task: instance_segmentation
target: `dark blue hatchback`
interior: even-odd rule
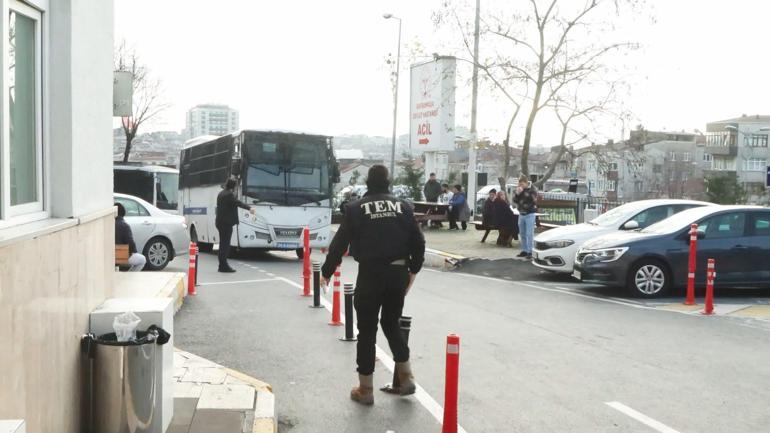
[[[752,206],[719,206],[715,205],[686,210],[640,231],[634,232],[622,232],[598,238],[585,243],[576,256],[573,276],[582,281],[627,287],[632,294],[643,297],[657,297],[668,293],[672,288],[685,286],[687,281],[689,249],[689,232],[691,224],[698,223],[698,231],[696,283],[699,288],[705,286],[705,272],[707,259],[712,258],[716,261],[716,286],[734,288],[770,288],[770,209]]]

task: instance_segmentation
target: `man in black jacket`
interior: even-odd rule
[[[236,180],[231,178],[227,180],[223,190],[218,194],[217,201],[215,224],[219,234],[219,254],[218,252],[219,266],[217,271],[231,273],[236,271],[228,265],[227,261],[234,225],[238,224],[238,208],[249,210],[251,214],[255,214],[255,209],[235,198],[234,189],[236,185]]]
[[[352,255],[359,264],[354,300],[358,326],[357,361],[360,385],[352,390],[350,396],[354,401],[368,405],[373,404],[373,375],[375,364],[375,345],[378,317],[382,308],[382,316],[379,320],[396,362],[396,373],[399,377],[401,396],[415,393],[415,385],[409,361],[409,349],[399,327],[405,297],[424,261],[425,241],[409,204],[389,193],[388,169],[381,165],[375,165],[368,172],[367,185],[368,191],[361,200],[348,204],[343,221],[331,243],[322,271],[323,285],[327,284],[349,246]]]
[[[126,211],[124,206],[120,203],[116,203],[117,211],[117,216],[115,219],[115,245],[128,245],[129,249],[129,257],[128,262],[130,266],[129,271],[136,272],[141,271],[144,267],[146,263],[146,259],[143,254],[138,253],[136,245],[134,240],[131,228],[125,220]]]

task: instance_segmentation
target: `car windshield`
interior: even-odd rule
[[[670,217],[649,226],[641,231],[642,233],[659,234],[666,234],[675,232],[683,229],[713,211],[712,206],[704,206],[685,210]]]
[[[620,226],[621,224],[649,206],[650,205],[638,202],[621,205],[611,210],[590,221],[589,224],[604,227]]]

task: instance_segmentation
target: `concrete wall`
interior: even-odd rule
[[[73,433],[83,431],[83,382],[79,341],[88,328],[88,314],[112,294],[114,265],[114,221],[112,213],[112,98],[113,0],[32,0],[43,13],[43,66],[44,169],[45,208],[51,219],[0,229],[0,419],[25,419],[30,432]],[[3,12],[7,10],[8,0],[0,0]]]
[[[113,2],[109,0],[57,0],[51,2],[49,17],[50,70],[49,77],[49,147],[51,156],[50,209],[54,217],[79,216],[103,209],[112,204],[112,95],[113,43]]]
[[[80,337],[88,330],[89,313],[112,294],[113,278],[113,255],[104,253],[114,249],[114,217],[108,216],[53,233],[0,248],[0,352],[0,419],[25,419],[29,432],[62,433],[76,433],[81,431],[82,391],[83,378],[81,368],[82,357],[79,350]]]

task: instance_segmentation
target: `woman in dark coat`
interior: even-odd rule
[[[497,241],[497,245],[502,246],[511,247],[511,240],[515,226],[514,221],[514,214],[507,199],[506,194],[503,190],[497,193],[497,197],[494,203],[494,221],[498,229],[499,235]]]

